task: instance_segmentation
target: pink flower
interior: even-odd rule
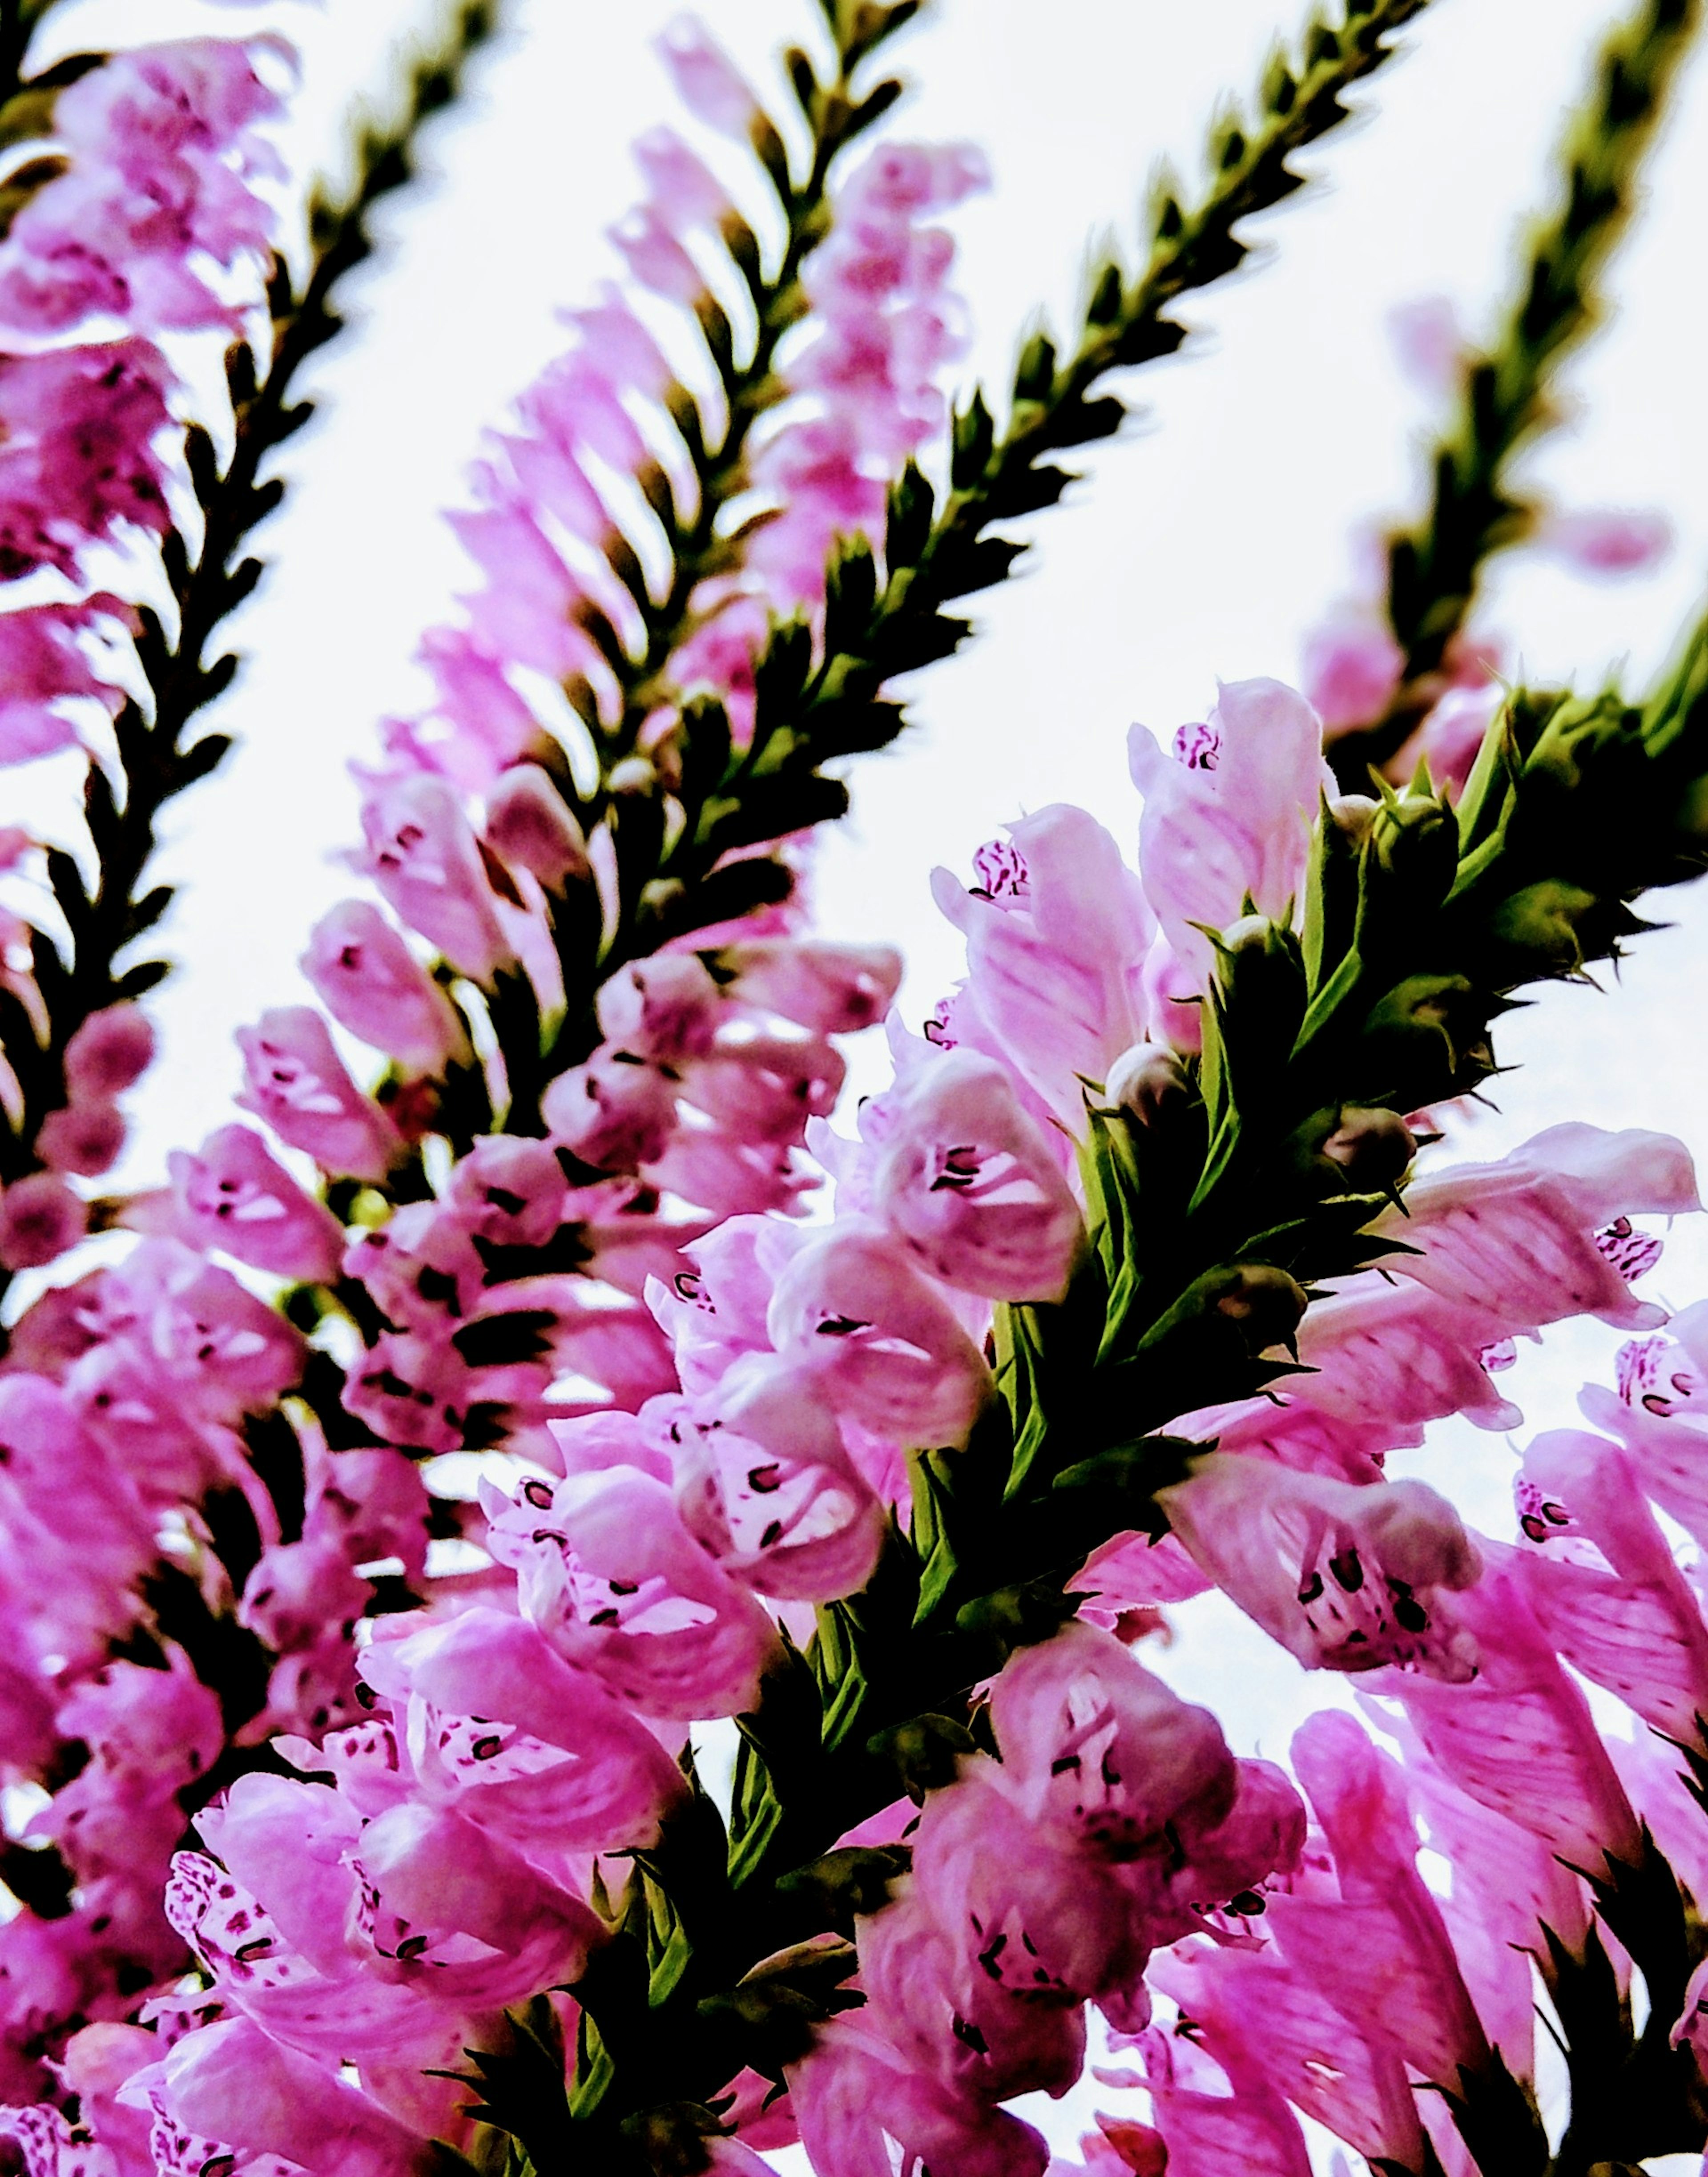
[[[336,1279],[345,1245],[343,1231],[327,1210],[304,1192],[271,1155],[259,1137],[247,1127],[233,1125],[216,1131],[195,1154],[172,1150],[168,1156],[181,1236],[193,1245],[221,1250],[254,1267],[308,1282],[331,1283]]]
[[[1176,955],[1205,976],[1211,959],[1208,941],[1193,924],[1223,929],[1241,916],[1248,894],[1258,914],[1284,921],[1301,894],[1311,829],[1327,777],[1321,761],[1321,723],[1306,700],[1274,681],[1258,680],[1224,685],[1195,761],[1170,761],[1147,728],[1135,727],[1128,742],[1132,777],[1145,800],[1140,831],[1140,869],[1145,892]]]
[[[805,1363],[836,1408],[851,1413],[869,1428],[917,1449],[963,1442],[992,1392],[990,1369],[941,1294],[903,1258],[882,1231],[839,1222],[794,1252],[777,1280],[766,1322],[778,1353]]]
[[[1191,1478],[1162,1493],[1170,1525],[1193,1558],[1243,1610],[1307,1666],[1362,1672],[1396,1662],[1455,1682],[1471,1678],[1476,1667],[1476,1649],[1438,1594],[1469,1590],[1477,1580],[1482,1561],[1451,1505],[1422,1482],[1408,1480],[1360,1487],[1220,1452],[1198,1460]]]
[[[145,1016],[133,1003],[121,1002],[91,1013],[68,1040],[64,1060],[65,1079],[74,1100],[95,1101],[112,1099],[136,1083],[152,1061],[155,1050],[154,1032]]]
[[[818,2177],[889,2177],[897,2169],[939,2167],[960,2177],[1044,2177],[1050,2155],[1045,2142],[1033,2128],[1004,2111],[958,2098],[911,2067],[898,2052],[849,2022],[834,2021],[819,2034],[812,2054],[787,2073],[803,2143]]]
[[[366,852],[358,865],[370,876],[403,922],[434,945],[457,969],[478,983],[489,983],[499,966],[512,958],[471,827],[455,793],[444,780],[421,774],[370,778],[362,810]]]
[[[143,341],[123,341],[0,357],[0,579],[13,580],[46,565],[71,575],[85,543],[110,537],[123,521],[158,536],[168,527],[164,466],[156,445],[170,422],[165,396],[172,377],[160,353]]]
[[[476,1605],[435,1625],[374,1640],[363,1655],[366,1680],[407,1716],[408,1754],[427,1788],[456,1802],[471,1818],[516,1837],[570,1852],[620,1850],[655,1841],[660,1814],[683,1795],[682,1776],[658,1740],[598,1678],[566,1663],[537,1627],[505,1612]],[[380,1764],[389,1803],[396,1791],[397,1751]],[[550,1489],[537,1481],[522,1485],[546,1501],[527,1506],[537,1518],[550,1505]],[[359,1730],[343,1735],[352,1760],[369,1732]],[[344,1750],[329,1740],[327,1751],[336,1763]]]
[[[1458,1607],[1477,1645],[1480,1674],[1474,1684],[1448,1684],[1411,1672],[1397,1672],[1379,1689],[1400,1698],[1422,1745],[1449,1778],[1470,1797],[1542,1839],[1569,1867],[1595,1873],[1608,1855],[1634,1863],[1640,1854],[1635,1820],[1582,1695],[1565,1674],[1528,1606],[1516,1568],[1495,1567]]]
[[[1371,725],[1384,716],[1400,684],[1405,659],[1383,613],[1366,608],[1350,608],[1329,619],[1307,636],[1302,663],[1302,683],[1307,697],[1321,718],[1324,735],[1332,736]]]
[[[237,1039],[246,1064],[246,1089],[236,1100],[265,1121],[283,1142],[311,1155],[327,1170],[376,1181],[383,1179],[402,1144],[395,1127],[376,1103],[356,1088],[320,1017],[308,1007],[270,1009],[253,1028],[238,1030]]]
[[[507,768],[487,797],[484,835],[487,844],[507,865],[532,874],[548,892],[561,891],[570,878],[587,876],[587,842],[557,788],[539,765],[523,763]]]
[[[684,1721],[739,1713],[754,1705],[759,1678],[777,1651],[776,1631],[759,1604],[692,1537],[664,1486],[644,1475],[614,1470],[568,1477],[556,1487],[548,1511],[493,1493],[488,1498],[488,1547],[498,1561],[516,1568],[523,1609],[561,1655],[647,1714]]]
[[[463,1030],[448,999],[416,959],[403,939],[369,903],[351,900],[335,908],[314,926],[300,965],[321,1001],[341,1025],[412,1072],[434,1074],[466,1047]]]
[[[156,2071],[137,2074],[126,2098],[156,2099],[163,2113],[205,2140],[243,2152],[276,2155],[319,2177],[424,2177],[434,2160],[428,2143],[408,2131],[368,2096],[341,2079],[335,2067],[281,2045],[248,2019],[232,2019],[200,2028],[172,2044]]]
[[[1111,1636],[1077,1623],[1066,1625],[1051,1640],[1017,1650],[992,1687],[991,1715],[1007,1773],[1030,1819],[1056,1836],[1063,1846],[1102,1852],[1116,1861],[1134,1858],[1172,1822],[1186,1835],[1214,1828],[1232,1808],[1238,1779],[1220,1727],[1208,1710],[1183,1703]]]
[[[673,19],[658,41],[657,49],[670,75],[678,95],[696,118],[720,133],[745,143],[759,110],[755,94],[699,19],[684,13]]]
[[[763,1593],[780,1598],[823,1602],[859,1591],[870,1577],[888,1533],[885,1510],[849,1456],[832,1413],[818,1402],[818,1385],[801,1371],[756,1358],[735,1364],[713,1396],[696,1402],[656,1402],[674,1410],[657,1416],[674,1454],[676,1494],[687,1526],[722,1564]]]
[[[1051,1301],[1063,1294],[1081,1242],[1079,1212],[1045,1137],[1020,1106],[1003,1068],[974,1052],[958,1049],[924,1068],[908,1088],[898,1090],[873,1182],[874,1208],[919,1262],[943,1281],[995,1299]]]
[[[1425,2078],[1454,2091],[1463,2073],[1476,2073],[1487,2064],[1489,2049],[1439,1910],[1416,1870],[1417,1837],[1400,1773],[1348,1715],[1323,1711],[1312,1717],[1292,1739],[1292,1760],[1333,1849],[1340,1894],[1338,1903],[1303,1896],[1272,1898],[1267,1923],[1288,1962],[1352,2022],[1372,2025],[1394,2042],[1410,2065]]]
[[[1427,713],[1416,743],[1416,751],[1427,763],[1432,783],[1455,799],[1469,779],[1491,725],[1506,707],[1507,690],[1497,682],[1482,685],[1451,688]]]
[[[561,1986],[577,1980],[607,1930],[584,1902],[542,1873],[516,1847],[454,1808],[409,1801],[385,1810],[365,1825],[350,1858],[363,1890],[361,1912],[379,1957],[403,1963],[437,2001],[477,2012],[526,2000],[543,1986]]]
[[[1535,540],[1538,546],[1579,573],[1596,576],[1618,576],[1648,571],[1667,556],[1673,541],[1673,526],[1663,514],[1651,510],[1584,509],[1550,514],[1543,520]]]
[[[969,973],[967,989],[1004,1057],[1068,1127],[1078,1132],[1084,1124],[1085,1082],[1104,1083],[1114,1059],[1141,1039],[1146,1022],[1141,974],[1156,928],[1138,878],[1125,867],[1114,839],[1085,812],[1059,805],[1040,811],[1010,828],[1026,888],[1024,900],[963,891],[946,870],[934,873],[933,892],[940,908],[967,937]]]
[[[95,698],[110,715],[117,711],[123,691],[97,672],[79,639],[105,606],[117,609],[117,600],[101,598],[75,604],[52,603],[26,606],[0,616],[0,765],[25,761],[77,745],[76,711],[68,714],[63,706],[81,698]]]
[[[48,1113],[37,1132],[36,1148],[44,1164],[55,1171],[93,1178],[108,1170],[117,1160],[126,1142],[126,1121],[116,1105],[105,1102],[78,1102]]]
[[[87,1220],[87,1206],[58,1176],[46,1171],[17,1180],[0,1195],[0,1264],[13,1271],[42,1267],[59,1258],[83,1237]]]
[[[1596,1227],[1634,1212],[1672,1214],[1698,1207],[1694,1170],[1682,1143],[1636,1130],[1610,1135],[1585,1125],[1552,1128],[1498,1165],[1455,1166],[1419,1178],[1407,1189],[1405,1215],[1389,1213],[1375,1229],[1422,1252],[1392,1258],[1391,1270],[1424,1285],[1454,1306],[1476,1311],[1492,1337],[1536,1329],[1568,1316],[1591,1312],[1608,1322],[1650,1327],[1656,1313],[1634,1298],[1607,1249],[1597,1245]]]
[[[823,940],[792,939],[749,939],[724,947],[714,958],[714,969],[730,997],[761,1012],[774,1013],[823,1035],[855,1033],[881,1021],[892,1002],[902,976],[902,962],[893,948],[881,945],[853,946]]]
[[[1551,1500],[1568,1508],[1573,1532],[1588,1536],[1602,1563],[1572,1562],[1549,1550],[1525,1560],[1526,1594],[1540,1625],[1560,1654],[1585,1676],[1617,1694],[1657,1732],[1686,1744],[1699,1734],[1698,1717],[1708,1716],[1708,1633],[1700,1601],[1683,1577],[1644,1495],[1636,1461],[1604,1438],[1562,1430],[1538,1437],[1526,1454],[1523,1475]]]
[[[1422,2131],[1400,2054],[1383,2035],[1366,2035],[1314,1987],[1289,1971],[1273,1950],[1259,1952],[1194,1948],[1156,1961],[1151,1978],[1203,2031],[1209,2044],[1222,2061],[1243,2061],[1299,2109],[1367,2158],[1413,2171],[1425,2168]]]

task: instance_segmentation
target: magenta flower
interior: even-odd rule
[[[494,1492],[488,1498],[488,1547],[498,1561],[516,1568],[523,1609],[560,1654],[647,1715],[683,1721],[738,1713],[754,1705],[759,1677],[778,1651],[776,1630],[755,1599],[694,1539],[664,1486],[639,1472],[614,1470],[568,1477],[554,1490],[548,1509],[536,1508],[524,1488],[513,1503]]]
[[[1582,1695],[1563,1671],[1529,1607],[1517,1568],[1492,1567],[1457,1608],[1476,1644],[1480,1674],[1474,1683],[1449,1685],[1412,1672],[1397,1672],[1380,1687],[1400,1699],[1423,1747],[1449,1779],[1470,1797],[1541,1839],[1569,1867],[1594,1873],[1609,1855],[1634,1862],[1639,1852],[1636,1821]]]
[[[184,2144],[190,2153],[210,2148],[197,2168],[220,2158],[221,2148],[243,2154],[274,2155],[319,2177],[425,2177],[434,2158],[428,2144],[332,2069],[274,2040],[249,2020],[228,2019],[192,2032],[167,2049],[158,2065],[135,2075],[126,2097],[156,2110],[168,2125],[183,2126],[199,2145]]]
[[[87,1224],[87,1208],[80,1198],[55,1173],[43,1172],[19,1179],[0,1193],[0,1264],[13,1271],[43,1267],[62,1257],[83,1237]]]
[[[0,614],[0,764],[23,762],[75,745],[79,739],[76,707],[79,699],[93,698],[109,716],[118,711],[123,691],[100,674],[83,639],[95,625],[128,618],[128,608],[104,596],[74,605],[55,603],[27,606]]]
[[[1488,2060],[1488,2045],[1438,1907],[1416,1870],[1418,1840],[1401,1775],[1348,1715],[1323,1711],[1312,1717],[1292,1740],[1292,1760],[1332,1848],[1340,1893],[1337,1902],[1302,1895],[1273,1898],[1267,1922],[1288,1964],[1354,2022],[1394,2041],[1409,2065],[1426,2079],[1454,2089],[1463,2071],[1476,2072]]]
[[[347,1796],[365,1813],[379,1812],[417,1788],[516,1841],[565,1852],[619,1850],[654,1841],[660,1814],[683,1794],[682,1776],[657,1737],[594,1677],[565,1662],[539,1629],[508,1612],[476,1604],[439,1623],[374,1640],[363,1656],[365,1681],[393,1705],[397,1722],[358,1727],[326,1742],[326,1760]]]

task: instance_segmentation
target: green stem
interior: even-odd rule
[[[1443,670],[1474,610],[1487,562],[1535,533],[1541,509],[1514,474],[1521,461],[1563,418],[1554,388],[1562,367],[1606,319],[1600,282],[1640,204],[1640,174],[1667,113],[1670,94],[1703,19],[1700,0],[1645,0],[1602,46],[1586,96],[1571,118],[1557,156],[1562,186],[1558,206],[1533,224],[1507,317],[1487,352],[1467,357],[1458,412],[1432,453],[1432,501],[1424,519],[1389,538],[1389,618],[1405,657],[1400,685],[1385,717],[1367,730],[1339,738],[1329,753],[1345,790],[1367,789],[1369,767],[1390,762],[1444,690]]]

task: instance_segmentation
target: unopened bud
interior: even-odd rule
[[[1147,1126],[1154,1123],[1165,1105],[1187,1094],[1190,1087],[1185,1067],[1174,1051],[1154,1042],[1134,1044],[1110,1064],[1105,1083],[1105,1098],[1109,1105],[1124,1110]]]
[[[1385,801],[1372,818],[1369,832],[1375,861],[1389,876],[1403,884],[1409,899],[1436,904],[1446,897],[1457,875],[1460,838],[1456,816],[1449,805],[1427,794],[1410,794]]]
[[[1389,1110],[1350,1106],[1342,1107],[1338,1125],[1323,1143],[1321,1153],[1331,1164],[1340,1168],[1355,1192],[1372,1192],[1395,1185],[1409,1167],[1416,1153],[1416,1139],[1400,1116]]]
[[[1220,1288],[1210,1302],[1215,1312],[1244,1328],[1248,1349],[1255,1353],[1291,1340],[1308,1303],[1304,1290],[1288,1273],[1276,1266],[1264,1263],[1241,1263],[1231,1265],[1217,1281]]]
[[[1368,834],[1380,804],[1372,797],[1361,794],[1350,794],[1334,798],[1328,803],[1328,818],[1336,829],[1355,844],[1361,843]]]
[[[1596,895],[1579,887],[1559,880],[1544,880],[1525,888],[1504,901],[1491,917],[1491,932],[1502,944],[1558,970],[1573,971],[1583,966],[1583,954],[1578,927],[1596,903]]]

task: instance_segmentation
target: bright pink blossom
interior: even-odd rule
[[[498,1560],[516,1568],[523,1608],[561,1655],[647,1714],[683,1720],[739,1713],[754,1705],[759,1677],[776,1655],[777,1636],[763,1610],[690,1535],[665,1487],[645,1475],[614,1470],[570,1476],[556,1487],[548,1509],[537,1509],[524,1493],[514,1504],[496,1495],[488,1501],[489,1547]]]
[[[83,1200],[58,1176],[46,1172],[21,1177],[0,1192],[0,1264],[13,1271],[42,1267],[60,1258],[84,1236],[88,1213]]]

